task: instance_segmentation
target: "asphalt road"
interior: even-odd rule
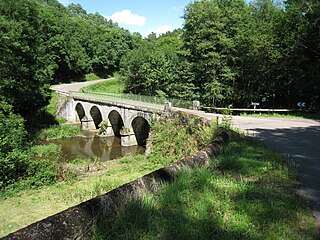
[[[232,119],[233,126],[243,131],[247,134],[253,136],[262,141],[267,145],[288,157],[293,165],[297,168],[298,178],[301,184],[297,192],[300,195],[310,201],[314,207],[313,213],[316,218],[318,226],[320,226],[320,120],[300,119],[268,118],[247,117],[233,116]],[[211,114],[205,114],[209,118],[216,118],[217,115]]]

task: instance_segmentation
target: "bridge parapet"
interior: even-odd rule
[[[76,97],[86,98],[111,101],[142,106],[149,108],[154,108],[158,109],[159,107],[163,108],[169,102],[175,107],[190,109],[194,108],[193,107],[193,102],[185,100],[155,96],[151,96],[132,94],[121,93],[93,92],[70,92],[71,96]]]

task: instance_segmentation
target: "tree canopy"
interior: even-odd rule
[[[78,4],[73,4],[65,7],[55,0],[2,0],[0,4],[0,53],[0,93],[13,108],[14,112],[26,117],[34,114],[48,103],[49,95],[49,85],[60,82],[67,82],[73,79],[82,79],[84,74],[94,72],[104,77],[119,69],[119,64],[123,55],[134,46],[134,41],[131,33],[111,21],[107,20],[99,14],[89,14]]]
[[[0,5],[0,189],[30,175],[28,168],[30,164],[27,154],[29,136],[26,130],[30,133],[30,126],[36,124],[51,96],[50,85],[62,82],[68,82],[75,79],[82,80],[85,74],[93,72],[102,77],[108,76],[118,69],[121,58],[128,51],[134,47],[135,41],[129,31],[121,28],[116,24],[106,19],[99,14],[89,14],[78,4],[71,4],[66,8],[56,0],[1,0]]]
[[[211,105],[213,100],[217,106],[226,106],[230,104],[240,107],[249,107],[252,101],[259,101],[262,107],[269,108],[296,108],[299,101],[306,102],[309,109],[319,109],[320,105],[319,53],[320,33],[320,2],[315,0],[288,0],[283,3],[270,0],[256,0],[248,2],[243,0],[198,0],[187,5],[183,17],[185,21],[182,30],[167,34],[158,37],[154,34],[149,35],[138,48],[127,54],[123,61],[122,73],[126,80],[127,90],[137,93],[154,94],[158,89],[170,96],[182,97],[192,99],[196,97],[204,104]],[[167,42],[163,46],[160,42]]]

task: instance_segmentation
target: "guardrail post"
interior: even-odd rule
[[[195,110],[199,110],[200,108],[200,101],[196,100],[194,100],[193,103],[193,108],[191,109]]]
[[[165,104],[164,111],[167,111],[171,109],[172,107],[172,103],[170,102],[166,102]]]

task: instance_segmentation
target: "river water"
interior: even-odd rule
[[[142,154],[145,152],[145,148],[138,146],[124,147],[120,145],[121,140],[117,137],[108,137],[90,136],[85,137],[81,137],[62,139],[55,140],[51,140],[50,143],[55,143],[61,145],[61,149],[64,155],[66,161],[71,161],[79,158],[84,159],[100,159],[100,161],[107,161],[123,157],[127,154]]]

